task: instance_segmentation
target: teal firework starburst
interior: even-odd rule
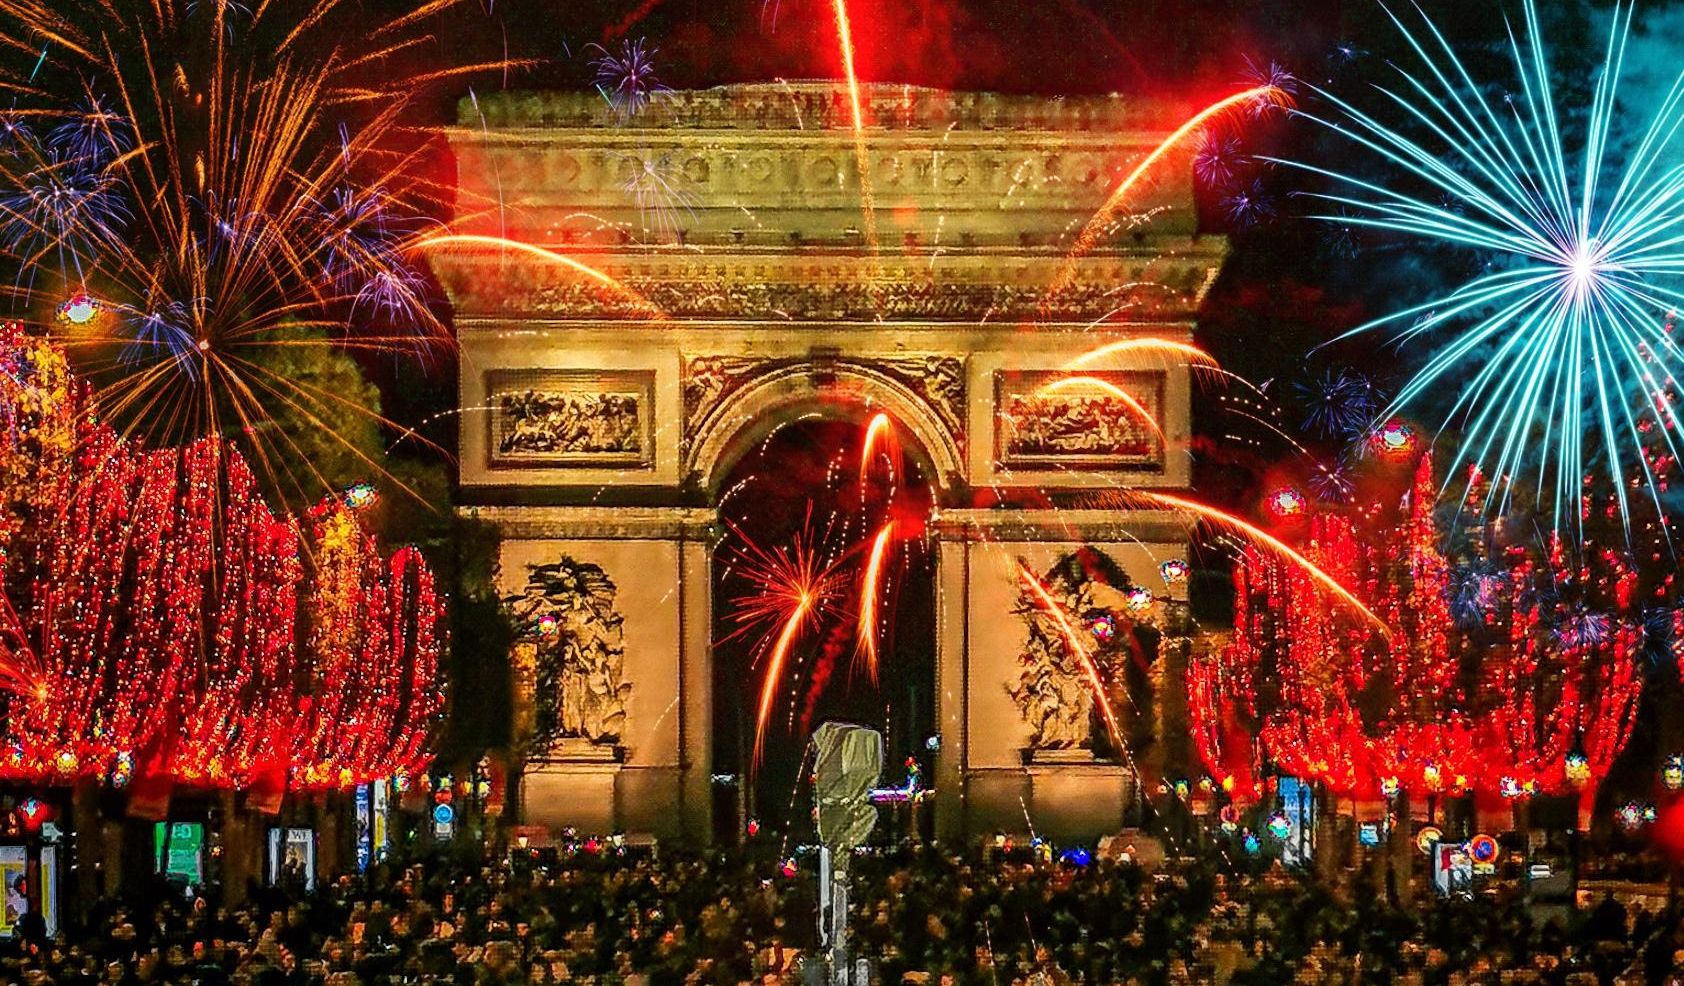
[[[1276,162],[1333,180],[1335,188],[1314,196],[1338,206],[1322,219],[1423,237],[1486,254],[1484,272],[1446,293],[1356,327],[1346,336],[1400,325],[1399,342],[1433,347],[1420,371],[1400,389],[1386,417],[1440,390],[1454,395],[1445,425],[1458,430],[1460,459],[1510,483],[1492,483],[1485,509],[1502,509],[1516,486],[1535,484],[1539,504],[1553,511],[1557,529],[1576,516],[1586,473],[1604,469],[1629,526],[1628,487],[1647,487],[1657,497],[1639,435],[1648,415],[1672,401],[1684,352],[1663,328],[1663,316],[1684,302],[1678,277],[1684,272],[1684,173],[1675,139],[1684,120],[1684,74],[1673,81],[1646,128],[1620,143],[1618,94],[1633,8],[1617,4],[1592,102],[1580,128],[1556,102],[1534,0],[1525,0],[1522,32],[1507,35],[1516,77],[1514,91],[1498,98],[1477,82],[1430,19],[1416,32],[1387,9],[1419,63],[1398,68],[1400,82],[1376,88],[1380,108],[1372,112],[1318,89],[1331,111],[1299,113],[1379,156],[1395,179],[1371,180],[1301,161]],[[1661,414],[1658,432],[1676,457],[1684,431],[1672,414]]]

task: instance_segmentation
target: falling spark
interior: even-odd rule
[[[893,441],[892,422],[888,414],[880,412],[870,420],[863,439],[860,463],[860,475],[863,483],[871,469],[879,440],[883,443],[885,453],[889,448],[889,443]]]
[[[879,653],[877,643],[877,628],[879,616],[879,595],[881,590],[883,572],[895,526],[892,520],[885,523],[875,538],[862,579],[856,638],[856,657],[862,660],[871,681],[875,684],[878,678]]]
[[[1077,376],[1058,379],[1040,388],[1040,394],[1050,394],[1073,388],[1082,389],[1097,389],[1118,400],[1126,406],[1145,423],[1161,442],[1166,440],[1164,434],[1157,420],[1144,405],[1122,388],[1106,380],[1089,376]]]
[[[864,131],[865,123],[856,68],[850,22],[845,0],[833,0],[838,37],[849,93],[852,128],[854,135],[856,163],[860,184],[864,237],[868,248],[874,255],[879,248],[869,171],[870,165]]]
[[[1125,749],[1121,731],[1101,678],[1083,639],[1070,622],[1063,608],[1053,599],[1040,579],[1022,563],[1018,562],[1018,574],[1041,606],[1055,622],[1069,649],[1080,665],[1094,693],[1096,704],[1114,744],[1120,750]]]
[[[1384,636],[1390,637],[1390,628],[1339,581],[1291,547],[1260,528],[1232,514],[1196,501],[1169,494],[1137,489],[1129,489],[1115,493],[1115,499],[1153,504],[1189,512],[1228,528],[1265,546],[1298,567],[1374,624]]]
[[[1075,274],[1076,261],[1095,247],[1136,184],[1156,163],[1190,135],[1195,133],[1209,120],[1236,108],[1248,106],[1285,106],[1289,101],[1288,94],[1278,86],[1266,84],[1249,88],[1214,102],[1185,121],[1143,158],[1121,181],[1098,212],[1090,219],[1079,235],[1062,271],[1052,287],[1050,295],[1055,295],[1068,286]]]
[[[775,641],[768,652],[766,669],[758,708],[756,734],[753,749],[753,765],[757,768],[762,760],[766,729],[770,716],[772,702],[782,678],[782,672],[790,651],[813,610],[814,600],[810,593],[803,591],[799,594],[795,607],[789,612]]]
[[[1180,341],[1150,337],[1126,339],[1104,345],[1082,354],[1065,365],[1066,370],[1080,369],[1107,357],[1139,353],[1183,356],[1189,364],[1212,369],[1220,369],[1220,364],[1208,352],[1193,344]]]
[[[640,306],[659,311],[654,303],[612,276],[566,255],[535,245],[501,237],[475,234],[439,234],[422,239],[413,245],[415,249],[422,250],[454,245],[469,246],[480,246],[517,251],[573,270],[622,295]]]

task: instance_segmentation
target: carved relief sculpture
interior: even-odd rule
[[[1162,420],[1165,375],[1160,372],[1110,371],[1087,374],[1092,383],[1075,382],[1050,391],[1047,386],[1068,376],[1060,373],[1004,371],[996,375],[996,459],[1000,467],[1022,469],[1074,467],[1134,471],[1156,470],[1163,466],[1162,439],[1140,413],[1141,407],[1156,420]],[[1119,390],[1141,406],[1135,408]]]
[[[524,466],[647,467],[652,461],[650,408],[653,376],[642,372],[513,371],[489,374],[487,388],[492,433],[491,466]]]
[[[529,566],[529,578],[522,592],[505,598],[519,629],[514,665],[528,669],[523,684],[532,697],[530,752],[543,754],[565,739],[581,739],[597,744],[613,744],[622,734],[631,684],[623,680],[623,618],[615,609],[616,586],[600,566],[564,556],[556,563]]]
[[[1096,710],[1091,683],[1064,627],[1072,628],[1093,662],[1114,709],[1134,698],[1137,705],[1144,705],[1142,680],[1148,682],[1159,639],[1151,593],[1132,585],[1118,564],[1097,548],[1085,546],[1060,558],[1040,579],[1059,612],[1051,612],[1037,593],[1022,585],[1014,611],[1028,629],[1016,681],[1005,686],[1031,730],[1030,751],[1091,749],[1098,753],[1108,753],[1113,745]]]

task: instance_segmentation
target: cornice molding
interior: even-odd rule
[[[719,535],[717,510],[710,508],[680,507],[611,507],[469,506],[457,508],[460,516],[494,523],[506,539],[649,540],[714,540]]]
[[[840,80],[797,81],[726,85],[708,89],[665,92],[654,98],[638,119],[626,120],[595,91],[515,91],[462,99],[458,105],[458,125],[470,129],[643,129],[850,130],[853,116],[846,83]],[[907,85],[867,83],[860,85],[860,99],[868,130],[982,130],[1084,132],[1161,131],[1165,120],[1184,116],[1188,108],[1171,102],[1121,96],[1040,97],[982,92],[954,92]]]

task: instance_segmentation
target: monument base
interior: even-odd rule
[[[1026,807],[1038,835],[1056,840],[1092,839],[1096,833],[1116,832],[1126,824],[1128,809],[1135,796],[1135,777],[1125,764],[1096,759],[1091,751],[1084,749],[1024,750],[1027,794]]]

